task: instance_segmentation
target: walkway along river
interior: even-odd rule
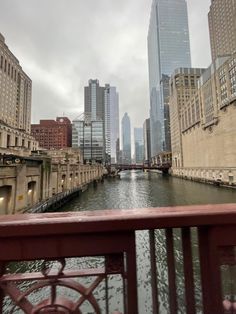
[[[126,171],[121,173],[120,179],[108,179],[96,186],[91,185],[88,190],[60,209],[60,211],[76,211],[106,209],[116,209],[139,208],[184,205],[199,204],[222,203],[232,203],[236,201],[236,190],[208,185],[179,179],[154,173],[145,173],[141,171]],[[139,310],[139,314],[152,314],[152,309],[150,283],[150,265],[149,252],[148,231],[137,232],[136,237],[138,250]],[[165,240],[164,234],[160,231],[156,231],[156,245],[158,265],[158,282],[160,309],[161,314],[169,313],[167,287],[167,276],[166,255],[164,242]],[[179,313],[185,313],[184,289],[182,275],[182,256],[181,247],[179,239],[179,231],[175,229],[175,251],[177,263],[177,276],[178,298]],[[109,313],[115,310],[123,311],[122,286],[122,280],[118,276],[109,278]],[[101,265],[104,262],[102,258],[70,259],[67,266],[72,268],[79,265],[79,267],[93,267]],[[199,291],[199,272],[196,245],[194,245],[193,252],[195,259],[194,267],[195,273],[195,290],[198,301],[198,313],[201,313],[201,291]],[[100,285],[97,289],[97,297],[102,308],[104,309],[105,285]],[[84,304],[83,313],[89,314],[93,313],[88,304]],[[14,264],[16,270],[19,267]],[[192,236],[195,237],[194,229]],[[68,292],[63,291],[64,295]],[[40,261],[37,266],[40,267]]]

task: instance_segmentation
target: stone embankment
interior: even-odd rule
[[[230,167],[232,168],[172,168],[170,174],[173,176],[188,180],[219,186],[229,187],[232,188],[236,188],[236,184],[235,180],[236,176],[236,168]]]
[[[43,211],[47,208],[58,207],[68,200],[82,192],[88,184],[102,179],[104,168],[99,164],[90,165],[79,163],[52,163],[52,159],[47,157],[21,157],[12,155],[5,158],[0,158],[0,214],[14,214],[20,212],[24,212],[31,209],[32,212],[38,212]]]

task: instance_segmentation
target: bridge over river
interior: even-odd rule
[[[151,166],[143,164],[112,164],[108,167],[108,171],[111,171],[112,169],[116,169],[118,172],[128,170],[144,170],[142,171],[148,170],[146,171],[154,170],[158,170],[165,174],[167,174],[168,173],[170,168],[171,168],[171,164],[169,163],[163,163],[165,164],[153,165]]]

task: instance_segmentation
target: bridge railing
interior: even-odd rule
[[[189,314],[200,313],[208,314],[235,313],[236,303],[236,204],[159,208],[61,213],[31,214],[2,216],[0,220],[0,313],[18,313],[18,308],[25,313],[109,313],[126,313],[130,314],[145,313],[185,313]],[[148,293],[149,285],[151,298],[144,301],[144,293]],[[92,257],[87,261],[77,262],[77,258]],[[116,278],[115,284],[109,285]]]

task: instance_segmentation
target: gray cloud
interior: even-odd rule
[[[64,113],[73,118],[83,111],[83,89],[89,78],[98,78],[101,84],[109,83],[118,89],[120,96],[120,117],[126,110],[131,117],[132,126],[141,126],[149,111],[147,52],[147,45],[146,41],[149,19],[151,0],[69,0],[0,0],[0,31],[5,36],[7,44],[20,61],[21,65],[33,81],[32,119],[35,123],[41,118],[53,118]],[[210,0],[188,0],[192,56],[193,66],[207,66],[210,62],[207,16]]]

